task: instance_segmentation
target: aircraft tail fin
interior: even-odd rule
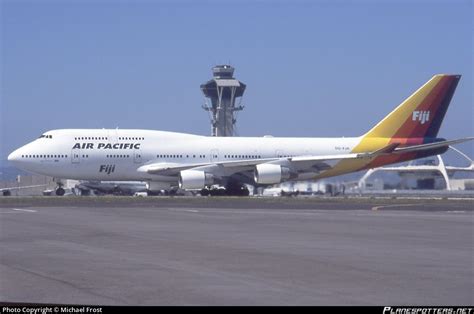
[[[437,135],[455,90],[462,75],[453,75],[439,74],[434,76],[426,83],[414,93],[404,101],[394,110],[363,136],[365,137],[394,138],[435,138]]]

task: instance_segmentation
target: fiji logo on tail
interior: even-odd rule
[[[110,174],[114,172],[115,170],[115,165],[100,165],[99,172],[103,172],[109,175]]]
[[[429,121],[430,117],[430,111],[413,111],[412,116],[412,121],[418,121],[422,124]]]

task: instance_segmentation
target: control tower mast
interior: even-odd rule
[[[213,74],[213,78],[200,86],[205,97],[210,99],[211,104],[209,105],[207,99],[203,109],[210,112],[212,128],[211,135],[214,136],[234,136],[234,126],[236,122],[236,118],[234,116],[234,112],[243,110],[244,106],[240,105],[236,106],[236,98],[242,97],[247,86],[233,77],[234,69],[231,65],[218,65],[212,68]]]

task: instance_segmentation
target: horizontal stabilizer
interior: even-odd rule
[[[474,140],[474,137],[470,137],[466,138],[458,139],[455,140],[443,141],[425,144],[411,146],[399,148],[394,149],[394,153],[400,154],[402,153],[413,152],[429,150],[440,148],[447,147],[451,145],[457,144],[468,141],[473,140]]]

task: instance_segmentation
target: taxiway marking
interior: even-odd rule
[[[30,212],[34,213],[32,212],[37,212],[37,210],[23,209],[12,208],[13,211],[19,211],[26,212]]]
[[[383,208],[401,207],[416,206],[420,204],[393,204],[391,205],[384,205],[376,206],[371,208],[372,211],[376,211]]]
[[[169,211],[182,212],[189,212],[196,213],[200,212],[198,210],[184,209],[168,209]]]

